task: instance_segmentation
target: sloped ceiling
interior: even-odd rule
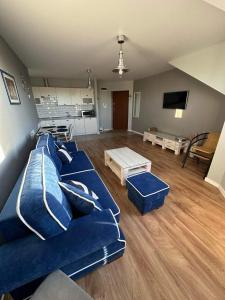
[[[214,6],[224,11],[225,11],[225,1],[223,0],[204,0],[205,2]]]
[[[216,44],[191,53],[174,59],[170,63],[170,64],[188,74],[211,87],[212,88],[224,94],[225,94],[225,42],[221,42],[223,43]]]

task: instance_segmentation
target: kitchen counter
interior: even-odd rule
[[[77,135],[90,134],[94,134],[98,133],[98,127],[97,118],[94,116],[88,117],[70,116],[66,117],[57,117],[39,118],[39,127],[52,126],[68,126],[66,127],[72,126],[72,134],[73,136]]]
[[[81,119],[90,118],[96,118],[96,116],[85,117],[79,116],[66,116],[62,117],[51,117],[43,118],[39,118],[40,121],[54,120],[58,120],[71,119],[79,119],[83,118]]]

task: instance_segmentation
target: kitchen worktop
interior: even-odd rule
[[[92,118],[96,118],[96,116],[87,116],[89,117],[85,116],[87,117],[77,116],[63,116],[65,117],[59,116],[61,117],[54,117],[40,118],[38,119],[42,121],[43,119],[43,121],[48,120],[57,120],[72,119],[79,119],[83,118],[81,119]]]

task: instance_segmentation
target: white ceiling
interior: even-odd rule
[[[117,65],[118,47],[116,43],[116,35],[121,32],[129,37],[124,47],[125,62],[131,71],[123,77],[127,79],[136,79],[145,77],[171,68],[167,62],[174,58],[210,45],[225,40],[225,13],[201,0],[71,0],[0,0],[0,26],[1,34],[22,60],[29,69],[31,76],[38,76],[68,78],[86,78],[86,68],[91,66],[97,79],[113,79],[118,77],[110,71]]]
[[[225,1],[223,0],[203,0],[206,2],[216,7],[225,11]]]

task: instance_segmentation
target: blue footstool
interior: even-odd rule
[[[147,172],[143,172],[135,175],[133,175],[127,178],[126,183],[128,191],[128,197],[135,205],[142,214],[144,214],[148,212],[158,208],[164,204],[164,200],[169,192],[169,187],[166,183],[156,176],[151,173]]]

